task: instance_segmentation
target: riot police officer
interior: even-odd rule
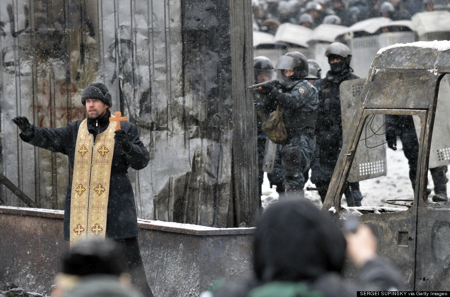
[[[330,44],[325,53],[329,63],[330,69],[327,73],[325,78],[321,81],[319,93],[318,123],[316,127],[316,133],[318,149],[318,160],[312,170],[311,180],[316,186],[319,192],[322,202],[324,201],[331,179],[343,142],[341,112],[340,92],[339,90],[340,84],[344,81],[359,78],[353,74],[353,70],[350,66],[351,58],[351,53],[349,48],[345,45],[338,42]],[[359,182],[347,183],[344,191],[347,201],[347,206],[361,206],[362,195],[359,189]]]
[[[274,77],[274,67],[270,59],[264,56],[255,56],[253,65],[254,71],[254,81],[256,85],[270,80]],[[262,125],[262,119],[258,115],[257,120],[257,141],[258,163],[258,175],[260,190],[263,182],[264,175],[263,164],[266,142],[268,139],[261,129]],[[277,147],[273,169],[272,173],[268,173],[268,179],[271,186],[276,185],[278,193],[284,191],[283,184],[280,150]],[[265,118],[269,116],[263,109],[259,108],[259,104],[262,95],[258,93],[253,93],[254,100],[257,104],[256,108],[264,113]]]
[[[405,157],[408,159],[409,169],[409,177],[414,191],[415,190],[419,145],[412,115],[387,115],[386,128],[386,138],[389,149],[396,150],[397,138],[399,138],[402,144]],[[435,194],[432,198],[432,202],[444,202],[448,201],[446,185],[448,181],[446,174],[448,170],[447,166],[438,166],[440,167],[430,168],[430,172],[433,180]],[[428,194],[432,191],[427,189]]]
[[[317,61],[313,59],[308,59],[309,75],[311,77],[313,77],[309,80],[319,91],[321,81],[322,71],[321,67]]]
[[[309,168],[312,160],[315,147],[315,125],[317,116],[318,98],[318,92],[316,88],[308,82],[308,63],[306,57],[299,52],[290,52],[279,58],[276,68],[277,70],[277,78],[281,79],[279,85],[273,84],[265,85],[259,92],[265,96],[264,109],[268,111],[273,111],[279,106],[283,113],[283,118],[287,134],[287,138],[281,146],[281,156],[283,171],[283,184],[286,192],[280,193],[280,199],[290,196],[293,197],[303,197],[303,190],[305,183],[305,179],[303,174],[305,168]]]

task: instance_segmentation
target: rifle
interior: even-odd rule
[[[276,88],[279,88],[280,84],[278,80],[270,80],[265,82],[252,85],[247,87],[248,90],[251,91],[260,91],[262,90],[264,86],[272,86]]]

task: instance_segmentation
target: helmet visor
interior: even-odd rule
[[[261,83],[270,80],[272,80],[274,76],[274,69],[254,69],[255,79],[256,83]]]
[[[282,56],[278,59],[276,67],[277,70],[293,69],[297,66],[298,66],[295,59],[293,57],[287,56]]]

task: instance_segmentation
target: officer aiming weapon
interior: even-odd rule
[[[279,89],[281,86],[280,82],[277,80],[270,80],[268,81],[252,85],[247,87],[248,90],[253,92],[254,91],[261,91],[265,89],[269,89],[270,90],[274,87]]]

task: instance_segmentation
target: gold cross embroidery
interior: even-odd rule
[[[72,208],[73,210],[78,211],[84,211],[86,208],[85,204],[81,202],[75,202],[73,207]]]
[[[118,130],[121,129],[120,121],[126,121],[127,119],[127,117],[121,117],[121,113],[122,112],[118,111],[116,112],[114,117],[110,117],[109,120],[111,122],[116,122],[116,129],[114,130]]]
[[[101,202],[93,202],[91,207],[90,208],[90,209],[95,210],[101,210],[105,208],[105,204]]]
[[[108,148],[104,145],[97,151],[99,152],[101,156],[104,156],[109,153],[109,152]]]
[[[77,192],[77,194],[81,196],[81,195],[85,192],[86,188],[82,186],[84,185],[79,184],[75,191]]]
[[[78,236],[82,234],[85,230],[79,223],[76,227],[75,229],[74,227],[74,231]]]
[[[94,189],[94,190],[99,196],[104,192],[107,190],[100,184],[95,188]]]
[[[102,233],[103,229],[97,222],[92,229],[91,227],[91,231],[96,235],[99,235],[101,231]]]
[[[83,145],[79,150],[79,153],[81,154],[82,158],[88,151],[86,147],[86,146]]]

